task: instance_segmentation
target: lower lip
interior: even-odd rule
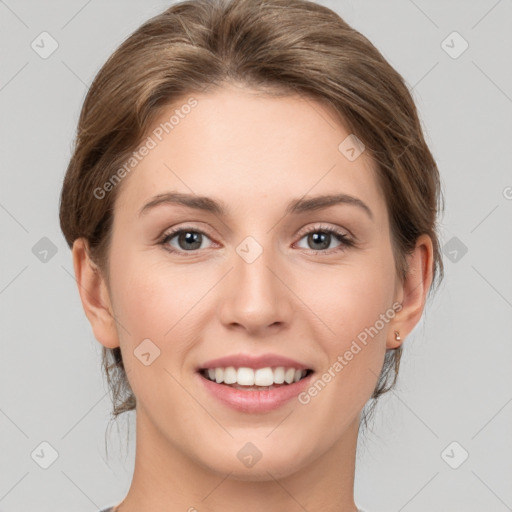
[[[240,390],[223,384],[219,384],[206,378],[199,373],[197,373],[199,379],[210,393],[222,403],[238,411],[249,413],[259,413],[271,411],[277,409],[301,393],[304,389],[310,385],[313,373],[295,383],[282,385],[273,389],[260,391],[256,390]]]

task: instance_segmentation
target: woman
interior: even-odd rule
[[[61,227],[72,252],[82,305],[103,351],[106,374],[113,393],[115,415],[135,409],[137,430],[135,471],[127,497],[111,511],[300,511],[358,511],[353,495],[356,447],[360,424],[365,424],[377,399],[395,385],[404,340],[420,320],[428,295],[443,274],[436,224],[441,202],[439,171],[423,136],[416,108],[404,81],[369,41],[326,7],[302,0],[190,0],[176,4],[143,25],[123,43],[98,73],[87,95],[79,121],[76,144],[63,185],[60,209]]]

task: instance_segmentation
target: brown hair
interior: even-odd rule
[[[97,74],[89,90],[80,115],[74,150],[63,183],[60,206],[60,225],[69,246],[80,236],[86,239],[90,256],[98,265],[108,284],[108,256],[115,201],[120,185],[100,199],[94,194],[131,155],[163,108],[189,94],[220,86],[229,81],[240,83],[269,94],[300,94],[329,106],[347,129],[362,141],[377,165],[379,182],[387,203],[397,273],[402,280],[407,273],[406,256],[414,249],[417,238],[426,232],[432,239],[434,254],[433,282],[428,294],[444,276],[436,225],[437,213],[444,208],[438,168],[424,138],[414,101],[402,77],[384,58],[371,42],[327,7],[305,0],[189,0],[178,3],[145,23],[123,42]],[[135,398],[126,377],[120,348],[110,349],[103,347],[103,365],[113,397],[113,416],[135,408]],[[402,351],[401,347],[387,351],[379,379],[371,398],[376,399],[395,385]]]

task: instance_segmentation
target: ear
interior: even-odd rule
[[[420,320],[424,309],[428,292],[432,282],[433,272],[433,246],[431,238],[427,234],[423,234],[418,238],[414,251],[407,257],[408,265],[408,271],[403,283],[398,286],[398,300],[402,305],[402,309],[396,314],[391,326],[389,338],[387,341],[387,349],[392,349],[397,348],[403,343],[405,338],[414,328]],[[396,341],[394,331],[398,331],[401,339],[400,341]]]
[[[103,345],[108,348],[114,348],[119,346],[119,342],[116,329],[114,316],[106,282],[98,267],[89,257],[87,242],[84,238],[80,238],[74,241],[72,250],[75,275],[82,304],[86,315],[91,325],[95,338]]]

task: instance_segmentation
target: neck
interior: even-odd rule
[[[219,512],[227,510],[243,510],[247,512],[279,512],[283,510],[317,512],[357,512],[353,497],[355,463],[359,418],[349,425],[336,445],[328,447],[319,456],[297,466],[297,470],[291,473],[287,467],[285,476],[280,476],[279,468],[270,468],[250,481],[232,478],[229,473],[219,473],[191,458],[176,444],[170,443],[152,423],[142,410],[138,408],[136,425],[137,431],[135,467],[129,492],[116,512],[136,512],[142,510],[151,510],[155,512]]]

